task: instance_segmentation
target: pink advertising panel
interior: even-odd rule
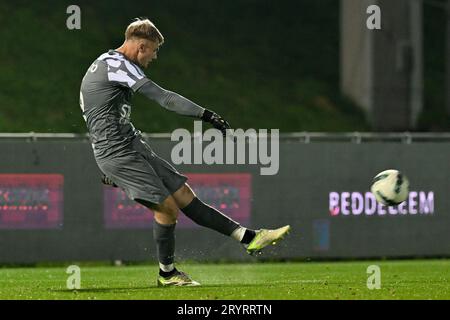
[[[251,174],[243,173],[198,174],[192,173],[190,174],[184,174],[189,178],[188,183],[200,199],[204,202],[216,208],[236,221],[246,225],[250,220],[252,191],[251,190]],[[151,228],[153,223],[153,213],[148,209],[129,199],[121,189],[104,186],[104,215],[106,228]],[[193,228],[198,226],[186,217],[180,211],[177,228]]]
[[[64,179],[63,175],[57,174],[0,174],[0,229],[48,229],[61,228],[63,219],[63,189]]]

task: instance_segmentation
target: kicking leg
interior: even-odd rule
[[[241,226],[236,222],[217,210],[199,200],[188,185],[184,184],[181,188],[174,193],[173,197],[181,211],[188,217],[198,224],[217,231],[227,236],[230,236],[243,244],[249,254],[260,253],[262,249],[271,244],[275,244],[282,239],[289,233],[290,229],[289,225],[273,230],[266,229],[254,230],[248,229]]]
[[[174,193],[173,197],[177,205],[185,215],[195,222],[200,225],[216,231],[227,236],[230,236],[244,244],[249,244],[255,236],[255,231],[243,227],[238,223],[214,208],[204,203],[199,199],[196,196],[190,187],[185,183],[181,188]]]

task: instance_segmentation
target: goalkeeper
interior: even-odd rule
[[[273,230],[252,230],[242,226],[214,208],[202,202],[194,193],[187,183],[187,177],[179,173],[171,164],[159,157],[141,137],[141,132],[134,127],[130,120],[132,96],[137,92],[155,101],[164,108],[181,115],[197,118],[209,123],[225,135],[230,126],[224,119],[214,112],[198,105],[176,93],[163,89],[147,77],[142,70],[157,58],[157,53],[164,40],[162,35],[152,22],[147,19],[137,19],[126,28],[124,43],[115,50],[111,50],[99,56],[91,65],[82,80],[80,94],[80,104],[90,137],[96,162],[103,174],[102,181],[106,184],[121,188],[130,198],[152,210],[154,214],[153,236],[156,243],[160,269],[157,284],[161,286],[200,285],[186,274],[176,268],[174,263],[175,249],[175,228],[179,210],[199,225],[209,228],[234,239],[243,244],[249,254],[254,254],[270,244],[282,239],[289,230],[289,226]]]

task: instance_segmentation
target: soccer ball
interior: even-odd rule
[[[409,182],[406,176],[397,170],[392,169],[381,172],[375,176],[372,182],[371,191],[375,197],[378,202],[384,205],[389,206],[394,206],[400,204],[407,199],[408,194],[409,190]]]

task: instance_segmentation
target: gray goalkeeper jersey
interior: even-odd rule
[[[204,109],[191,101],[174,92],[163,89],[146,77],[140,67],[128,59],[120,52],[110,50],[99,57],[92,63],[83,78],[80,91],[80,104],[89,133],[95,157],[99,159],[107,157],[126,149],[130,145],[133,138],[140,134],[130,121],[132,97],[137,90],[150,99],[154,100],[166,109],[185,116],[199,117],[203,114]]]

